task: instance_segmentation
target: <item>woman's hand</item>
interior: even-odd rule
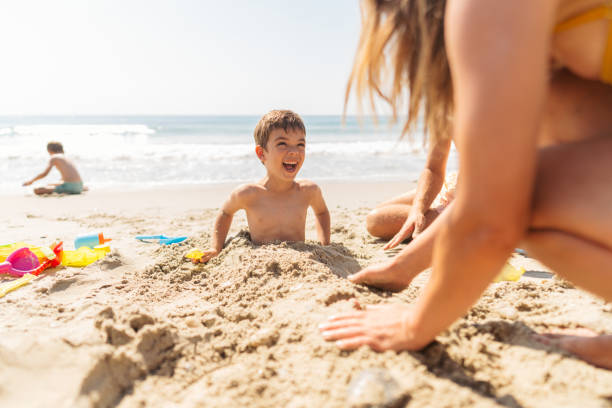
[[[326,341],[335,341],[339,348],[346,350],[356,349],[362,346],[366,345],[376,351],[395,350],[415,350],[423,347],[432,339],[418,339],[413,323],[413,314],[411,305],[397,304],[378,305],[366,306],[365,310],[346,313],[330,317],[327,322],[320,324],[319,329]]]
[[[408,217],[398,233],[383,247],[383,250],[388,250],[396,247],[402,242],[409,237],[415,238],[419,234],[425,229],[426,225],[426,218],[424,214],[418,211],[411,211]]]
[[[412,273],[406,268],[403,269],[397,264],[391,261],[379,264],[369,266],[354,274],[348,276],[347,279],[356,284],[365,284],[376,287],[393,291],[400,291],[406,288],[419,271]]]

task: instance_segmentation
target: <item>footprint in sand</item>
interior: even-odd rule
[[[78,278],[74,277],[70,278],[60,279],[53,283],[53,285],[49,288],[48,292],[49,294],[66,290],[68,288],[73,284],[78,281]]]

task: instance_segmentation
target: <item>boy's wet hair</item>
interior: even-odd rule
[[[272,130],[281,128],[286,131],[291,130],[303,132],[305,135],[305,126],[300,116],[291,110],[272,110],[263,116],[259,121],[254,130],[254,137],[256,144],[266,148],[270,134]]]
[[[63,146],[60,142],[52,141],[47,144],[47,149],[49,152],[56,153],[64,153]]]

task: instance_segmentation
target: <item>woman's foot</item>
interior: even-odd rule
[[[415,276],[415,274],[409,273],[407,274],[405,270],[402,270],[390,262],[373,265],[369,266],[354,274],[348,276],[348,279],[355,284],[365,284],[379,288],[394,291],[400,291],[406,288],[411,282]]]
[[[567,351],[579,358],[595,366],[607,369],[612,369],[612,335],[596,335],[593,333],[585,333],[581,330],[579,333],[571,334],[548,333],[540,336],[538,340],[546,344],[554,345]]]

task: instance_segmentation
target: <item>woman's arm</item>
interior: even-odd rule
[[[461,315],[472,305],[498,272],[527,227],[530,214],[530,203],[536,167],[536,139],[548,83],[549,48],[556,2],[551,0],[499,2],[455,1],[448,2],[446,26],[446,41],[455,91],[455,117],[454,136],[460,156],[459,188],[455,205],[435,244],[432,276],[415,308],[415,325],[419,327],[418,346],[423,346]]]
[[[429,148],[425,167],[419,178],[416,191],[410,211],[409,215],[399,232],[382,248],[386,250],[394,248],[411,235],[415,237],[425,229],[426,221],[425,214],[429,209],[432,203],[442,187],[444,180],[447,161],[451,145],[451,141],[448,137],[447,139],[439,139],[432,143]]]
[[[527,226],[536,164],[536,138],[548,82],[549,45],[556,5],[556,0],[493,2],[469,0],[452,0],[447,3],[446,18],[446,41],[454,86],[455,104],[454,138],[460,157],[458,196],[441,227],[434,248],[432,276],[416,304],[401,311],[377,309],[332,317],[321,329],[326,340],[338,340],[341,348],[354,348],[367,344],[376,349],[417,349],[424,346],[465,312],[476,300],[500,269]]]

